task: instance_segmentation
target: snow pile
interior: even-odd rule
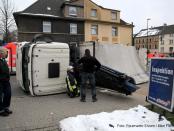
[[[152,112],[146,108],[142,106],[138,105],[140,106],[127,110],[117,110],[113,112],[109,113],[103,112],[98,114],[88,115],[78,115],[77,117],[73,117],[67,118],[61,121],[60,122],[59,124],[61,131],[141,131],[171,131],[172,127],[170,122],[165,119],[163,116],[159,122],[159,114]]]
[[[40,16],[49,17],[53,17],[58,18],[59,16],[48,14],[39,14],[27,13],[20,13],[24,15],[36,16]]]
[[[145,48],[140,48],[138,52],[138,56],[140,61],[140,63],[144,70],[146,70],[147,60],[147,56],[146,58],[147,54],[147,49]]]
[[[150,36],[154,35],[158,35],[160,32],[160,30],[156,29],[148,29],[148,35]],[[147,36],[147,29],[145,30],[140,31],[136,37],[142,37]]]

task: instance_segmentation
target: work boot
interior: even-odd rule
[[[80,101],[82,102],[86,102],[86,99],[85,98],[81,98]]]
[[[3,111],[9,114],[12,114],[14,112],[10,111],[12,110],[6,109]]]
[[[92,100],[92,102],[96,102],[98,100],[95,95],[94,97],[93,95]]]
[[[6,117],[9,116],[9,113],[8,113],[4,111],[2,112],[0,112],[0,116]]]

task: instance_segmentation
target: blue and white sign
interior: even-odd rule
[[[163,58],[159,59],[157,58],[155,58],[151,60],[151,65],[150,76],[149,87],[148,98],[147,98],[149,102],[158,106],[162,108],[171,112],[173,112],[174,102],[174,59],[167,59]]]

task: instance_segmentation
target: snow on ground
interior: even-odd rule
[[[117,110],[110,113],[104,112],[96,114],[90,115],[78,115],[77,117],[73,117],[67,118],[59,122],[59,126],[61,130],[62,131],[141,131],[171,131],[172,127],[170,122],[165,119],[163,116],[159,122],[159,114],[153,112],[144,107],[139,105],[138,107],[132,108],[128,110]]]

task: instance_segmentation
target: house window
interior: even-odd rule
[[[98,25],[92,25],[91,28],[91,34],[93,35],[97,35],[98,33]]]
[[[173,52],[173,47],[169,47],[169,52]]]
[[[151,49],[151,45],[149,45],[149,49]]]
[[[117,13],[112,11],[111,14],[111,16],[112,20],[116,20],[117,18]]]
[[[95,9],[91,9],[91,17],[97,17],[97,10]]]
[[[118,35],[118,31],[117,27],[112,27],[112,36],[117,36]]]
[[[136,43],[138,43],[138,40],[136,40]]]
[[[170,39],[169,44],[173,44],[173,40],[171,40]]]
[[[43,21],[43,32],[51,33],[51,22],[49,21]]]
[[[161,47],[161,53],[164,53],[164,47]]]
[[[69,15],[72,16],[77,16],[77,8],[75,7],[71,7],[73,6],[69,7]]]
[[[174,37],[174,34],[170,34],[170,37]]]
[[[70,34],[77,34],[77,24],[75,24],[71,23],[70,26]]]
[[[155,49],[159,48],[158,47],[155,43]]]
[[[161,45],[164,45],[164,40],[162,40],[161,43]]]

